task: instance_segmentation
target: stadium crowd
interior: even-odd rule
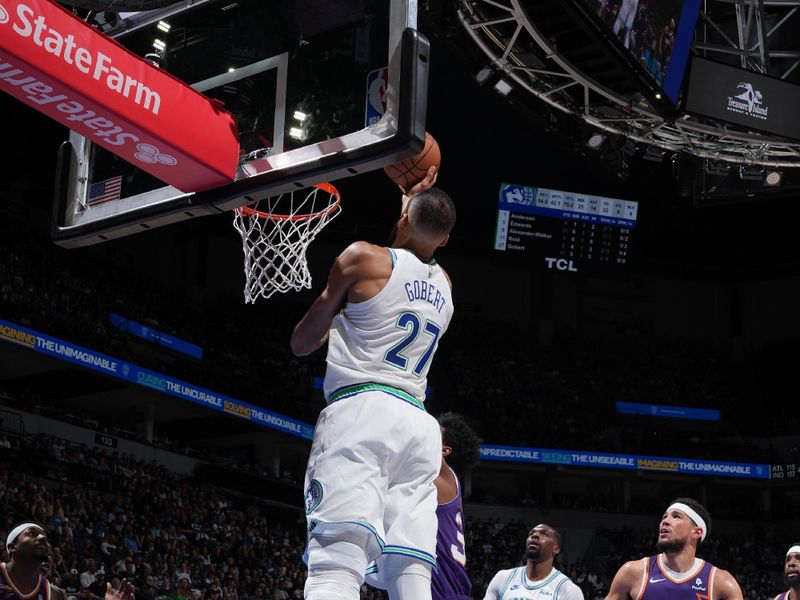
[[[49,578],[77,600],[97,600],[106,582],[125,577],[133,581],[141,600],[264,600],[301,598],[305,572],[301,557],[304,544],[304,519],[295,512],[266,506],[257,498],[213,487],[195,478],[175,475],[156,463],[147,463],[100,448],[93,448],[48,436],[16,438],[0,446],[0,505],[3,509],[2,536],[17,522],[32,519],[45,525],[52,547]],[[627,529],[598,529],[585,556],[570,554],[568,538],[558,566],[581,587],[587,600],[602,598],[616,569],[625,561],[654,553],[654,531]],[[778,542],[758,529],[749,535],[736,537],[713,534],[701,548],[701,556],[736,574],[747,598],[764,598],[781,588],[775,574],[782,564]],[[524,540],[532,524],[511,520],[468,518],[466,530],[468,566],[476,598],[482,598],[483,590],[497,570],[522,564]],[[379,600],[383,593],[363,587],[362,600]]]
[[[430,380],[430,405],[432,413],[454,410],[468,415],[482,438],[489,443],[673,456],[679,447],[681,456],[749,462],[792,462],[800,459],[800,447],[778,453],[764,443],[763,436],[795,433],[799,424],[796,416],[736,409],[761,402],[746,373],[712,345],[697,342],[630,338],[601,341],[562,335],[549,346],[539,345],[527,332],[469,317],[457,316],[443,341]],[[272,311],[232,311],[223,302],[200,313],[144,276],[118,275],[112,263],[70,260],[59,247],[33,239],[36,234],[11,222],[0,223],[0,246],[5,254],[0,266],[0,317],[270,409],[313,424],[323,403],[313,379],[324,374],[324,352],[300,361],[291,355],[287,342],[292,325],[306,305],[290,298],[273,300],[281,305]],[[724,410],[723,421],[688,430],[662,420],[619,415],[614,406],[619,401],[672,405],[687,404]],[[205,353],[202,362],[149,346],[144,352],[140,342],[114,327],[108,318],[112,312],[200,345]],[[518,416],[533,411],[539,420],[560,424],[557,428],[529,428]],[[45,273],[37,267],[43,263],[53,267]],[[33,398],[36,403],[46,404],[47,398]],[[19,398],[27,390],[13,390]]]

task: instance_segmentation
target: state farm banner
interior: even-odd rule
[[[233,180],[239,156],[238,138],[234,117],[215,102],[131,52],[49,0],[0,0],[0,88],[22,101],[163,181],[185,192],[199,191],[229,183]]]

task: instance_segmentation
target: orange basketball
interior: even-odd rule
[[[432,166],[439,166],[441,161],[441,156],[438,144],[433,136],[426,132],[425,137],[425,143],[421,152],[415,156],[404,160],[384,168],[385,174],[395,183],[404,189],[408,190],[424,178],[428,170]]]

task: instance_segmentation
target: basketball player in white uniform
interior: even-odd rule
[[[526,541],[526,565],[511,569],[499,571],[491,581],[483,600],[585,600],[581,589],[566,576],[553,566],[554,560],[560,552],[561,539],[559,533],[549,525],[539,524],[530,531]]]
[[[368,563],[380,557],[390,599],[431,599],[431,569],[435,564],[437,495],[434,481],[440,471],[442,444],[438,422],[424,410],[426,379],[433,354],[454,313],[449,280],[432,256],[447,240],[455,220],[455,209],[448,195],[433,187],[437,169],[432,166],[425,179],[404,195],[392,249],[357,241],[337,257],[324,290],[296,327],[290,344],[295,355],[308,355],[328,341],[327,369],[323,388],[328,406],[319,415],[306,473],[306,511],[309,533],[306,557],[309,570],[304,592],[306,600],[357,600]]]
[[[44,529],[36,523],[23,523],[13,528],[7,536],[6,547],[10,559],[8,563],[0,563],[0,600],[67,600],[67,595],[63,590],[50,584],[42,573],[42,564],[48,561],[50,546]],[[134,587],[123,578],[119,589],[113,590],[108,582],[104,600],[133,600]]]
[[[627,49],[631,47],[631,30],[633,26],[637,12],[639,0],[622,0],[616,19],[613,26],[613,30],[615,34],[619,35],[621,30],[623,43]]]

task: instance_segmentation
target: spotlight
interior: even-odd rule
[[[491,68],[487,66],[482,68],[475,76],[475,79],[479,85],[484,85],[492,76],[493,72]]]
[[[740,165],[739,170],[739,176],[741,180],[756,181],[762,181],[764,177],[764,170],[761,166],[757,165]]]
[[[587,147],[593,150],[597,150],[603,145],[607,138],[605,135],[598,133],[593,133],[586,143]]]
[[[166,43],[163,41],[159,39],[154,39],[153,46],[155,48],[159,51],[164,51],[166,47]]]
[[[306,139],[306,132],[304,129],[296,127],[291,127],[289,130],[289,136],[294,139],[302,141]]]
[[[513,89],[511,85],[507,81],[503,79],[499,79],[494,85],[494,89],[498,92],[503,96],[507,96],[509,92]]]
[[[783,173],[779,170],[772,169],[772,170],[767,171],[764,181],[764,186],[776,187],[780,186],[782,181],[782,177]]]
[[[166,33],[170,31],[171,27],[170,24],[165,21],[161,20],[157,23],[157,28],[161,31]]]
[[[293,118],[301,123],[302,123],[308,118],[307,114],[299,110],[295,110],[293,114]]]

